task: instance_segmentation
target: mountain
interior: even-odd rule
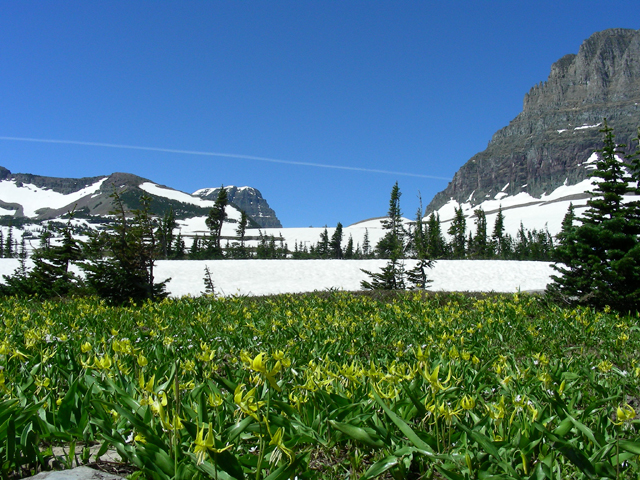
[[[275,213],[269,206],[267,202],[258,190],[250,187],[244,187],[226,186],[228,201],[239,209],[244,211],[263,228],[283,228]],[[207,188],[198,190],[191,195],[204,199],[214,201],[217,197],[221,187],[215,188]]]
[[[522,221],[526,228],[539,228],[544,226],[527,221],[536,217],[552,219],[555,226],[548,231],[556,234],[562,216],[556,221],[558,211],[566,212],[569,200],[584,206],[588,197],[585,191],[592,187],[589,178],[593,161],[592,152],[602,146],[602,127],[604,118],[613,129],[618,143],[628,145],[627,151],[635,151],[640,121],[640,30],[611,29],[593,34],[580,47],[578,53],[566,55],[553,64],[547,81],[534,86],[524,97],[522,112],[505,127],[494,134],[486,149],[475,155],[460,168],[446,189],[436,195],[427,207],[426,213],[437,211],[445,223],[451,218],[454,207],[461,205],[469,216],[480,205],[485,210],[496,210],[501,205],[509,209],[505,214]]]
[[[113,210],[113,200],[111,196],[115,190],[127,208],[133,209],[140,207],[139,196],[146,194],[152,198],[151,207],[152,213],[162,215],[171,208],[177,219],[182,220],[206,217],[215,200],[209,199],[202,195],[192,195],[159,185],[149,180],[132,174],[118,172],[107,176],[87,177],[78,179],[49,177],[30,174],[13,174],[6,168],[0,166],[0,215],[8,215],[15,219],[22,218],[37,220],[47,220],[57,218],[74,209],[78,218],[103,217]],[[231,188],[235,195],[230,195],[229,219],[232,223],[240,217],[240,209],[245,207],[252,227],[268,227],[281,225],[275,213],[268,205],[258,190],[249,187]],[[241,207],[234,202],[234,198],[239,200]]]

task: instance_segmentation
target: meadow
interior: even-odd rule
[[[639,318],[585,309],[566,309],[546,302],[543,297],[523,294],[493,294],[351,293],[329,291],[313,294],[260,297],[188,297],[116,308],[94,298],[42,302],[9,298],[0,300],[0,476],[7,480],[35,473],[53,462],[58,467],[90,461],[89,447],[116,450],[135,478],[165,479],[410,478],[485,479],[640,478],[640,437],[636,414],[640,407]],[[65,454],[53,454],[56,446],[63,446]]]

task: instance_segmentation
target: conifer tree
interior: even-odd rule
[[[561,275],[553,277],[554,281],[547,289],[551,294],[567,302],[588,304],[600,308],[607,305],[624,313],[640,310],[640,246],[634,223],[628,221],[629,209],[623,202],[623,196],[634,190],[628,184],[635,179],[628,175],[621,161],[625,145],[616,145],[613,131],[605,120],[603,129],[604,139],[603,147],[597,150],[598,158],[593,176],[600,179],[591,193],[592,197],[588,202],[588,208],[581,219],[581,225],[570,229],[562,240],[560,251],[566,262],[553,266]]]
[[[439,215],[434,212],[432,212],[428,219],[426,233],[428,239],[427,242],[428,247],[427,254],[428,257],[434,259],[444,258],[446,255],[446,242],[442,233]]]
[[[487,224],[486,215],[482,207],[480,207],[474,210],[475,218],[476,233],[472,243],[470,241],[470,256],[479,259],[484,259],[488,257],[489,244],[487,238]]]
[[[351,235],[349,235],[349,238],[347,242],[347,245],[344,252],[344,258],[346,259],[350,259],[354,258],[355,253],[354,250],[354,246],[353,239]]]
[[[463,212],[462,207],[455,207],[455,216],[447,232],[451,235],[451,242],[452,258],[457,259],[461,259],[465,257],[467,240],[466,235],[466,219]]]
[[[379,272],[375,273],[362,269],[371,279],[370,281],[361,281],[362,288],[367,289],[402,290],[406,289],[405,276],[404,256],[405,248],[405,230],[403,225],[400,207],[400,197],[401,195],[397,181],[392,189],[388,213],[386,219],[382,221],[382,226],[387,232],[380,241],[376,247],[380,255],[389,260],[386,266]]]
[[[149,299],[160,299],[166,297],[166,284],[169,280],[155,283],[154,266],[158,254],[156,232],[156,227],[150,213],[151,198],[145,195],[140,198],[142,208],[132,211],[133,218],[129,220],[119,193],[113,192],[115,210],[110,213],[118,218],[111,231],[101,236],[94,236],[86,251],[90,253],[89,258],[81,265],[86,274],[87,283],[95,293],[113,303],[124,303],[130,300],[140,302]]]
[[[328,232],[326,224],[322,233],[321,231],[320,239],[316,247],[316,255],[320,258],[328,258],[329,254],[329,246],[330,242]]]
[[[13,226],[9,224],[9,228],[6,241],[4,247],[4,258],[13,258],[14,254],[13,243]]]
[[[371,253],[371,248],[368,231],[368,228],[365,228],[365,232],[363,240],[362,251],[362,256],[365,258],[369,258],[369,257]]]
[[[228,196],[227,191],[222,185],[221,187],[213,207],[211,209],[205,222],[210,232],[207,247],[207,258],[223,258],[223,252],[221,246],[221,235],[224,222],[227,217],[226,208],[228,204]]]
[[[339,221],[331,238],[329,245],[330,256],[335,259],[343,259],[343,251],[341,246],[342,242],[343,234],[343,226]]]
[[[500,206],[496,218],[492,235],[491,240],[493,255],[498,258],[503,258],[507,255],[507,251],[504,233],[505,228],[504,225],[504,214],[503,216],[501,205]]]
[[[427,278],[426,270],[433,268],[434,264],[433,260],[429,258],[429,249],[428,238],[425,231],[423,221],[423,211],[422,200],[420,197],[420,203],[416,214],[416,218],[412,244],[417,261],[415,266],[411,269],[407,271],[407,288],[425,290],[432,281]]]

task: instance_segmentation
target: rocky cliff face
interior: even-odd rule
[[[612,29],[593,34],[581,46],[578,53],[566,55],[553,64],[547,81],[534,86],[525,96],[523,110],[508,126],[495,133],[486,150],[475,155],[456,173],[446,189],[436,195],[427,208],[427,213],[437,210],[451,199],[478,204],[502,191],[509,195],[525,192],[537,197],[565,183],[573,185],[589,176],[589,170],[581,166],[602,143],[602,135],[599,131],[605,118],[614,131],[617,142],[629,145],[629,150],[635,150],[640,118],[640,30]]]
[[[228,197],[228,201],[239,209],[245,211],[260,227],[267,228],[283,228],[275,213],[257,189],[249,187],[241,187],[229,186],[224,188],[226,188]],[[216,188],[208,188],[196,191],[192,194],[208,200],[215,200],[217,197],[221,187]]]

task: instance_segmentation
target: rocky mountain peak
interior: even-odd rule
[[[457,172],[445,190],[437,194],[427,208],[427,213],[437,210],[450,200],[477,204],[500,193],[514,195],[523,191],[537,197],[564,184],[573,185],[589,176],[589,172],[583,165],[594,151],[602,146],[602,135],[599,131],[605,118],[614,130],[617,142],[632,145],[640,122],[640,30],[612,29],[593,34],[580,47],[578,53],[565,55],[553,64],[547,80],[534,86],[524,97],[523,110],[511,123],[494,134],[486,150],[475,155]]]

